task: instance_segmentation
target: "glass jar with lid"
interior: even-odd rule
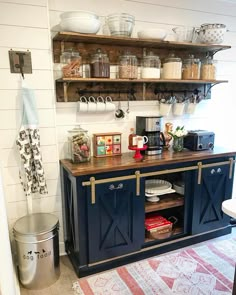
[[[78,78],[82,77],[82,59],[79,52],[72,49],[68,49],[62,53],[60,57],[60,63],[63,64],[62,70],[64,79],[65,78]]]
[[[149,52],[148,55],[144,56],[142,62],[141,74],[141,78],[153,78],[160,79],[160,70],[161,64],[160,60],[158,56],[153,54],[153,52]]]
[[[201,79],[204,80],[214,80],[216,79],[217,67],[217,62],[215,59],[214,61],[212,57],[206,57],[203,61],[202,59],[201,72]]]
[[[119,59],[119,78],[122,79],[137,79],[138,77],[138,61],[136,56],[131,54],[128,52],[126,52],[126,53],[120,56]]]
[[[182,78],[187,80],[190,79],[200,79],[200,72],[201,62],[199,58],[195,58],[194,55],[189,55],[189,58],[185,59],[184,59],[183,63]]]
[[[177,57],[172,53],[168,57],[164,59],[163,68],[163,79],[181,79],[182,77],[182,62],[181,58]]]
[[[73,163],[79,163],[86,162],[90,161],[91,157],[91,141],[87,130],[83,129],[79,126],[68,131],[69,135],[68,137],[69,153],[70,158]]]
[[[92,56],[90,65],[91,69],[91,77],[94,78],[110,78],[110,64],[108,55],[99,48],[98,48],[94,54]]]

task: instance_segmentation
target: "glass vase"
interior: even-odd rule
[[[175,152],[179,152],[183,150],[183,137],[176,137],[178,138],[174,138],[173,141],[173,149]]]

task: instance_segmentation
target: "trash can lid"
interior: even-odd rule
[[[14,225],[13,230],[19,234],[29,235],[46,233],[51,231],[57,226],[59,222],[57,217],[55,215],[47,213],[34,213],[23,217],[17,220]]]

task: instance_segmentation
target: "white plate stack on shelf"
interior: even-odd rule
[[[172,184],[169,182],[164,180],[158,179],[150,179],[145,181],[145,195],[146,197],[148,202],[157,202],[161,199],[157,196],[159,196],[172,193],[176,191],[172,189]]]

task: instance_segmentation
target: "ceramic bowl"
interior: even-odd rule
[[[165,30],[163,29],[154,28],[152,29],[147,29],[137,32],[138,37],[142,39],[151,39],[164,40],[164,38],[165,38],[167,34]]]
[[[60,24],[61,29],[64,31],[68,31],[81,33],[88,34],[95,34],[99,31],[101,23],[99,19],[88,17],[70,17],[72,18],[67,18],[62,20]]]
[[[80,17],[85,18],[83,17],[89,18],[93,18],[98,19],[99,17],[94,13],[89,11],[79,10],[77,11],[71,11],[65,12],[60,15],[61,20],[63,20],[69,18],[75,17],[82,18]]]

